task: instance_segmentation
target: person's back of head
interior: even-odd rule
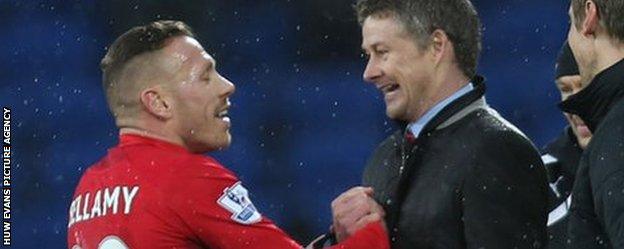
[[[141,109],[139,95],[141,90],[157,82],[166,71],[165,66],[158,56],[160,51],[164,48],[173,37],[185,36],[194,37],[193,31],[184,22],[164,20],[153,22],[143,26],[134,27],[117,38],[109,48],[100,65],[103,75],[103,86],[109,107],[119,127],[132,126]]]

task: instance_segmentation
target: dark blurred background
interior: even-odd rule
[[[364,163],[375,146],[395,128],[385,117],[383,100],[375,88],[360,79],[366,62],[360,52],[360,31],[351,7],[352,1],[309,0],[231,1],[0,1],[0,21],[3,25],[0,41],[0,104],[11,107],[13,112],[14,183],[12,204],[13,242],[16,248],[65,248],[68,206],[75,186],[83,171],[117,142],[117,132],[101,91],[99,61],[114,38],[131,27],[158,19],[180,19],[193,26],[205,48],[219,61],[219,71],[237,85],[232,113],[234,141],[230,149],[213,155],[237,173],[252,193],[252,199],[262,212],[302,243],[327,230],[331,221],[329,204],[338,194],[359,183]],[[484,38],[479,70],[488,80],[488,100],[502,115],[520,128],[540,147],[553,138],[564,127],[564,120],[555,106],[559,99],[553,80],[554,58],[568,31],[567,0],[474,0],[483,22]]]

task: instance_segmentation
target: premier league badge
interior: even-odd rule
[[[242,186],[241,182],[234,183],[234,185],[223,190],[223,195],[218,199],[217,203],[221,206],[227,210],[232,213],[231,219],[239,223],[244,224],[252,224],[261,221],[261,216],[251,201],[248,196],[248,191]]]

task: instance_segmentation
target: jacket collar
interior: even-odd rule
[[[613,105],[624,97],[624,59],[596,75],[590,84],[585,88],[579,92],[571,96],[566,100],[558,104],[559,108],[565,112],[578,115],[587,125],[593,133],[607,114]]]
[[[455,100],[466,94],[474,89],[473,83],[466,84],[454,93],[436,104],[423,114],[424,115],[414,122],[410,123],[407,127],[415,137],[418,137],[421,132],[425,127],[438,113],[444,109],[444,107],[451,103]]]
[[[448,121],[452,120],[457,121],[454,117],[465,109],[472,105],[476,101],[481,99],[484,95],[486,90],[485,79],[481,76],[476,75],[471,81],[473,85],[474,89],[448,104],[428,122],[422,130],[420,134],[425,134],[434,130],[440,126],[446,126],[450,125]],[[401,132],[405,130],[408,124],[407,122],[397,121],[401,128]]]

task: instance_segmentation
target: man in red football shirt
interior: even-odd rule
[[[103,83],[108,103],[121,134],[119,144],[109,150],[107,155],[85,172],[77,187],[69,210],[68,249],[97,248],[108,249],[141,248],[302,248],[268,219],[260,214],[249,198],[248,192],[235,175],[214,159],[201,154],[228,147],[231,141],[228,97],[235,91],[234,85],[216,71],[216,62],[202,47],[185,23],[174,21],[157,21],[144,26],[133,28],[121,36],[112,44],[102,62]],[[387,236],[381,220],[384,211],[372,201],[364,205],[369,211],[357,221],[364,227],[335,248],[389,248]]]

